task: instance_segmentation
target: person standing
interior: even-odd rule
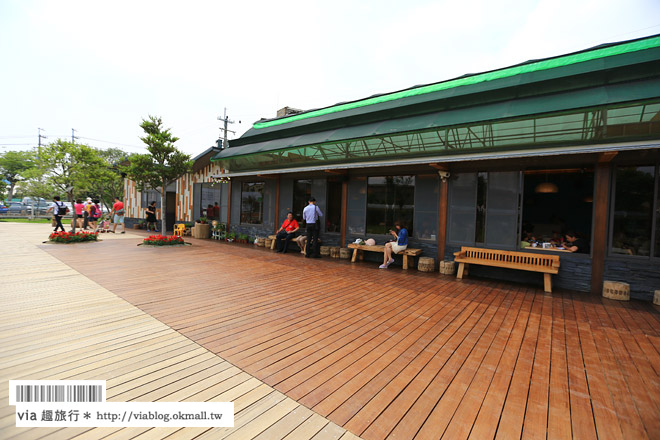
[[[101,208],[99,204],[101,200],[97,199],[93,199],[91,204],[89,208],[89,224],[93,230],[91,231],[96,231],[98,225],[97,222],[101,215]]]
[[[157,226],[156,207],[156,201],[152,201],[149,205],[146,210],[146,215],[147,231],[151,231],[153,227],[153,232],[158,232]]]
[[[76,199],[74,203],[74,210],[76,215],[76,219],[75,222],[76,228],[81,229],[83,228],[83,214],[85,206],[82,202],[82,200],[80,199]]]
[[[63,216],[66,215],[66,212],[68,209],[64,203],[60,201],[60,196],[53,196],[53,202],[49,208],[47,209],[46,214],[53,210],[53,214],[56,221],[56,225],[54,231],[56,233],[60,227],[63,232],[66,231],[61,222]]]
[[[294,235],[299,229],[299,225],[297,221],[293,217],[293,213],[288,211],[287,217],[284,221],[281,227],[276,234],[276,245],[278,253],[286,253],[289,242]]]
[[[121,233],[125,233],[124,215],[125,213],[124,209],[124,205],[118,197],[115,197],[113,206],[111,214],[111,218],[113,218],[113,227],[112,232],[116,234],[116,229],[118,224],[122,224],[123,229]]]
[[[306,233],[307,237],[306,258],[320,258],[319,245],[318,241],[320,230],[320,218],[323,214],[316,204],[316,200],[313,196],[309,201],[308,206],[304,208],[302,215],[303,219],[306,223]]]
[[[84,204],[83,219],[83,229],[85,229],[86,230],[89,226],[89,222],[91,221],[90,216],[90,211],[91,207],[93,204],[91,197],[87,197],[87,198]]]

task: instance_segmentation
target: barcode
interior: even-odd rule
[[[21,381],[9,380],[9,401],[10,405],[15,405],[18,403],[72,403],[105,402],[105,394],[106,382],[98,380],[21,380]]]
[[[16,385],[16,402],[102,402],[102,386],[97,385]]]

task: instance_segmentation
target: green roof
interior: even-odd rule
[[[660,35],[642,39],[602,46],[574,54],[534,61],[500,70],[473,75],[427,86],[423,86],[269,121],[279,124],[250,129],[239,138],[229,142],[229,146],[214,156],[212,160],[231,160],[225,164],[231,168],[237,166],[236,158],[251,156],[252,166],[280,166],[269,160],[275,152],[284,156],[293,151],[293,158],[305,156],[310,152],[294,152],[295,148],[319,147],[320,156],[326,157],[327,148],[321,146],[349,142],[376,140],[388,142],[387,137],[490,124],[500,124],[507,121],[527,121],[552,115],[577,114],[647,103],[657,103],[660,96]],[[498,148],[509,148],[503,142]],[[331,162],[330,153],[324,161]],[[656,133],[654,128],[648,134]]]
[[[654,36],[623,43],[616,43],[566,55],[535,61],[531,61],[518,65],[488,72],[466,76],[442,82],[426,85],[346,103],[339,104],[294,115],[266,121],[253,123],[253,129],[261,129],[286,124],[297,121],[368,106],[436,92],[444,90],[506,78],[563,67],[614,56],[629,53],[660,47],[660,36]]]

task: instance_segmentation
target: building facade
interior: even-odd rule
[[[202,176],[190,176],[177,183],[181,220],[195,217],[194,197],[200,197],[200,206],[208,206],[211,181],[223,181],[215,191],[220,208],[217,218],[235,231],[257,235],[271,235],[291,210],[297,217],[312,195],[325,214],[321,235],[325,243],[344,245],[358,238],[373,238],[384,243],[395,221],[404,221],[410,232],[410,247],[423,248],[423,255],[449,261],[462,245],[530,252],[554,252],[529,245],[557,240],[569,232],[580,238],[581,253],[562,252],[560,272],[554,279],[555,286],[581,291],[601,292],[603,279],[628,282],[633,297],[649,299],[660,285],[660,35],[641,39],[604,45],[578,52],[331,106],[256,122],[244,135],[213,155],[211,162],[215,167]],[[538,274],[485,267],[473,267],[470,274],[542,285]]]

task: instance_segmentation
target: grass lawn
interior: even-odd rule
[[[26,223],[50,223],[51,221],[50,219],[44,218],[39,218],[31,220],[26,218],[19,218],[15,219],[0,219],[0,222],[5,222]]]

